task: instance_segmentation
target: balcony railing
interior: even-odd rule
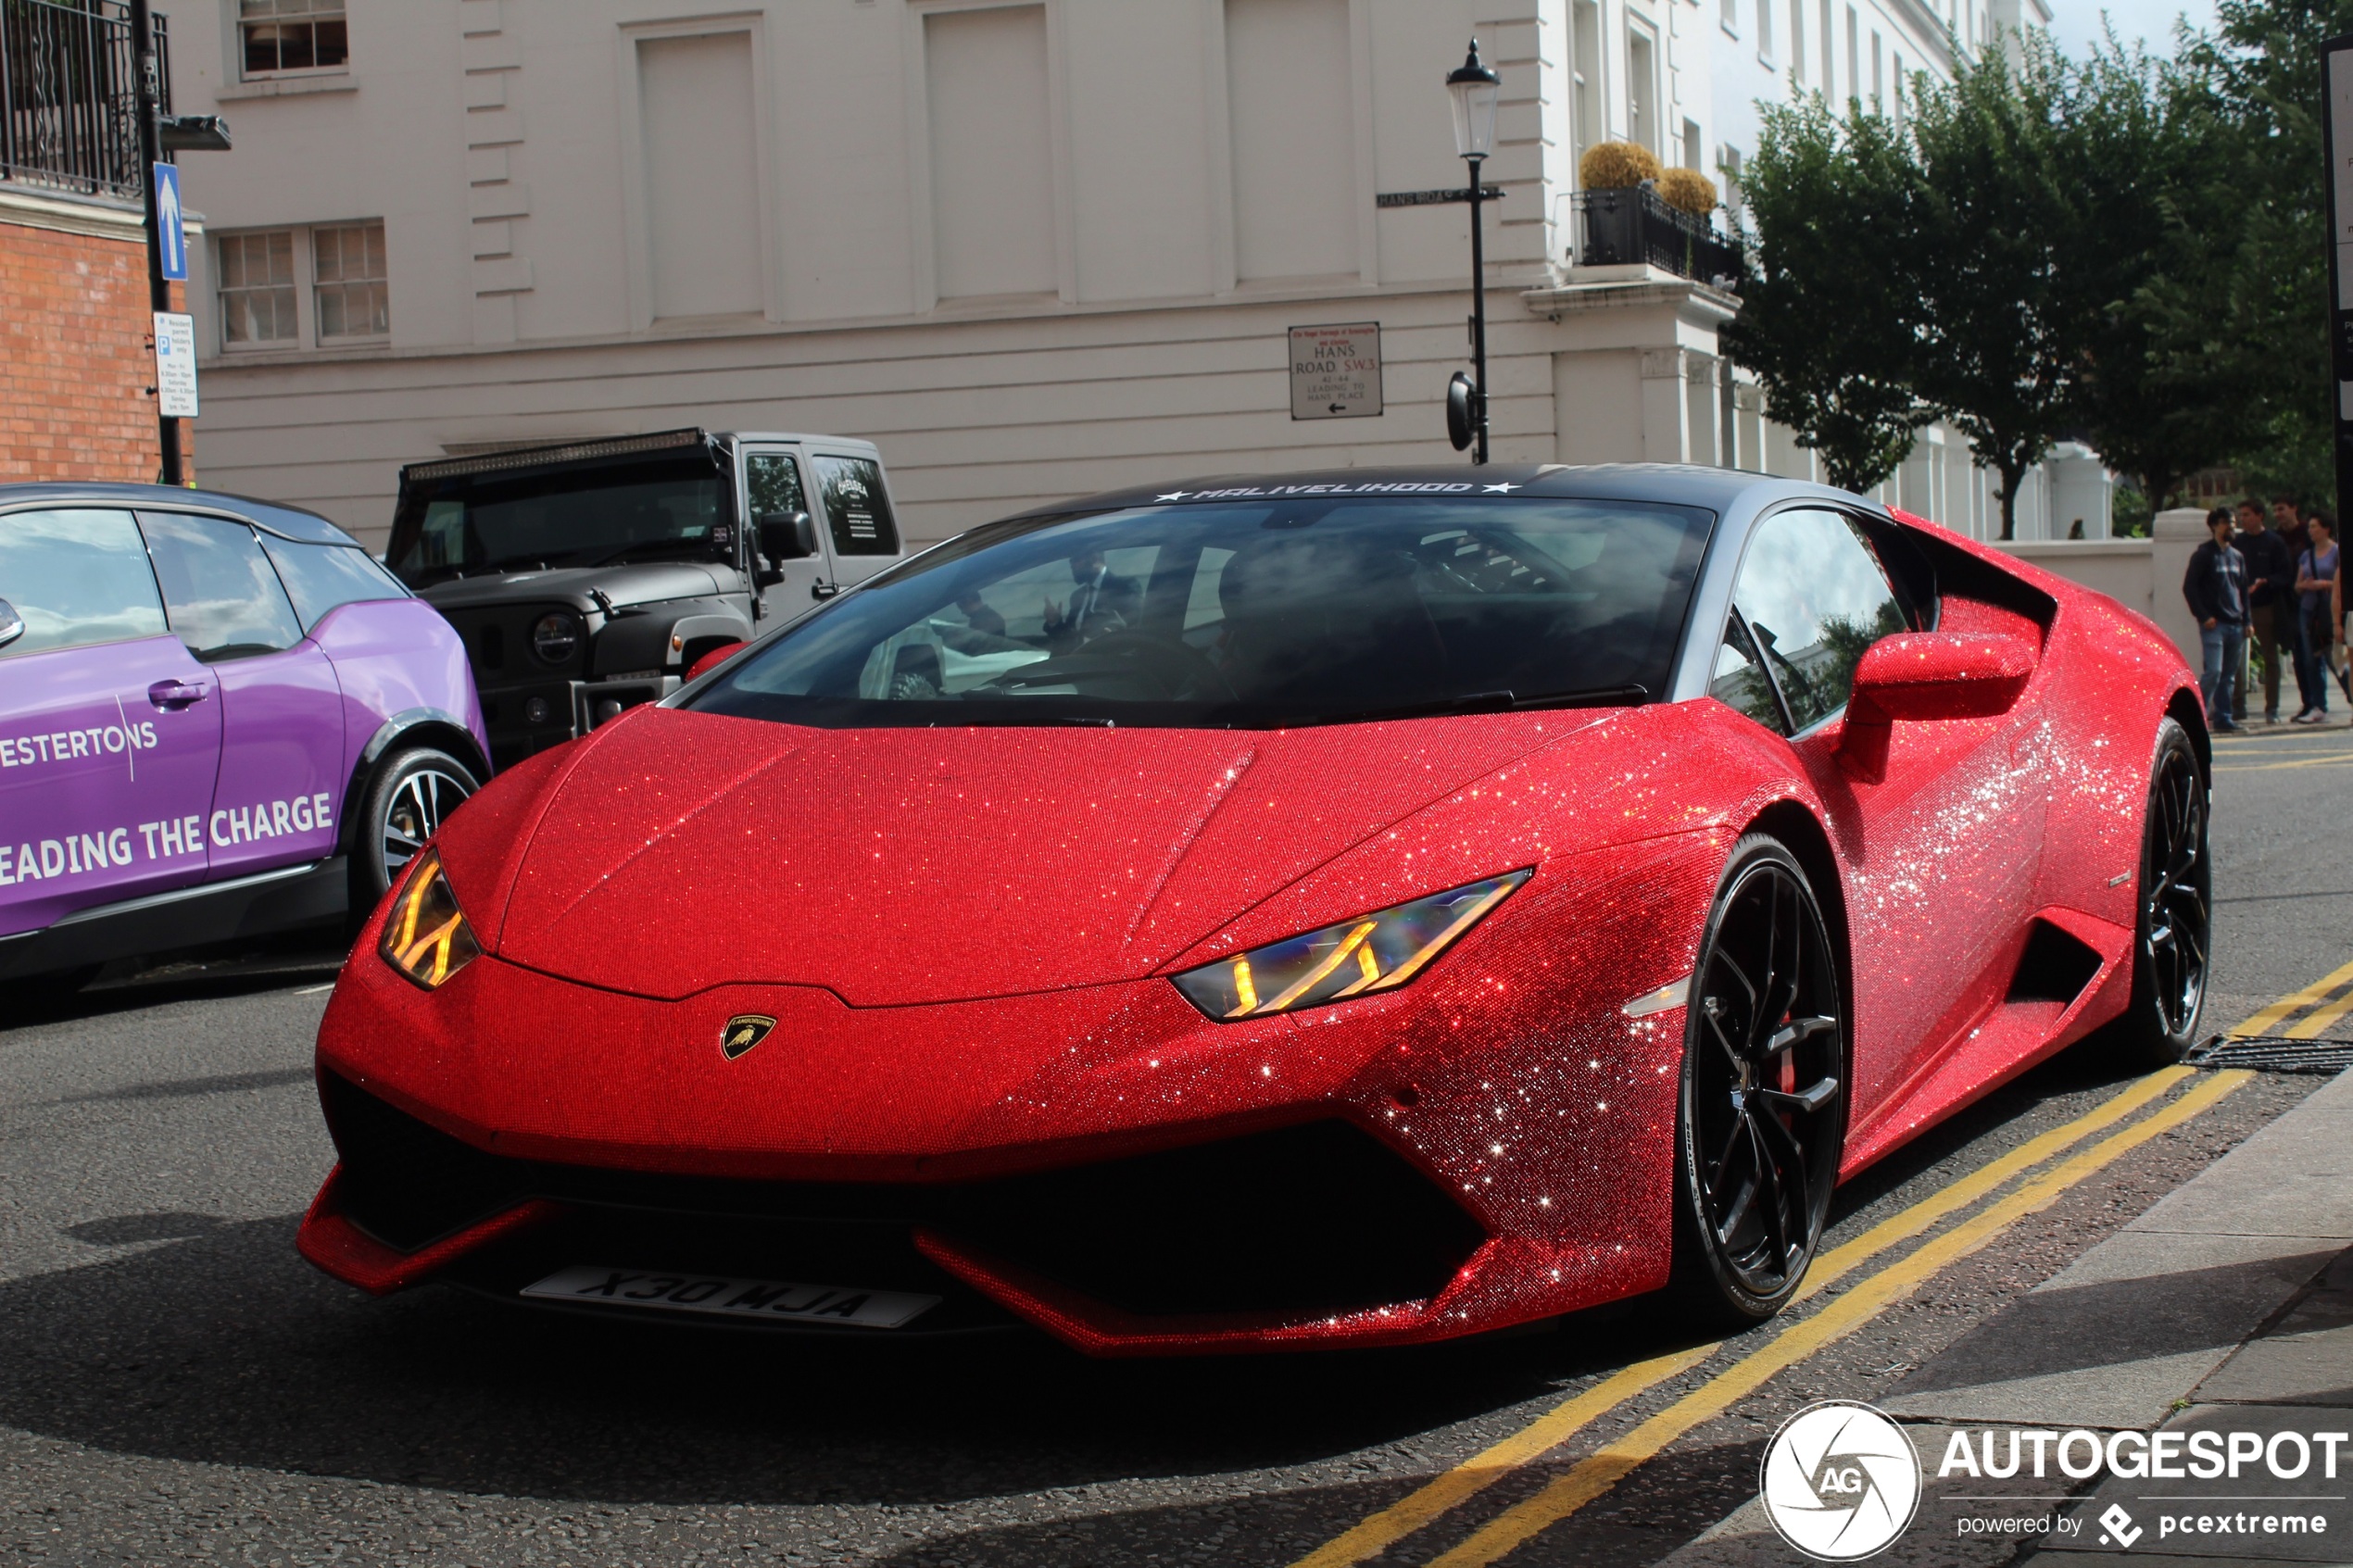
[[[1579,261],[1591,266],[1646,263],[1699,282],[1736,286],[1744,268],[1741,251],[1716,231],[1707,220],[1669,206],[1650,188],[1581,190],[1573,196],[1581,232]]]
[[[144,191],[134,92],[134,62],[128,6],[120,0],[0,0],[0,183],[136,200]],[[168,112],[170,74],[164,18],[153,18],[161,107]]]

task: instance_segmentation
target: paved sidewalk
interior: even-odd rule
[[[2039,1552],[2056,1568],[2119,1562],[2353,1562],[2353,1440],[2340,1445],[2333,1480],[2317,1455],[2301,1479],[2279,1482],[2258,1461],[2231,1479],[2070,1481],[2054,1467],[2043,1480],[1938,1475],[1956,1432],[1981,1450],[1989,1432],[2005,1449],[2010,1430],[2237,1432],[2251,1434],[2353,1432],[2353,1072],[2334,1080],[2057,1274],[1953,1343],[1878,1402],[1906,1422],[1927,1473],[1917,1520],[1882,1560],[1899,1565],[2014,1562],[2019,1537],[1970,1537],[1964,1517],[2056,1516],[2077,1523],[2075,1535]],[[1752,1501],[1665,1561],[1672,1568],[1728,1568],[1798,1562]],[[2264,1533],[2263,1518],[2302,1512],[2303,1534]],[[2100,1520],[2114,1506],[2132,1517],[2110,1534]],[[2200,1536],[2196,1515],[2233,1520]]]
[[[2111,1388],[2107,1413],[2138,1415],[2171,1385],[2177,1388],[2160,1430],[2255,1435],[2269,1447],[2274,1435],[2353,1432],[2353,1073],[2346,1073],[2264,1129],[2036,1292],[2097,1290],[2112,1282],[2120,1315],[2107,1329],[2111,1342],[2155,1344],[2153,1354],[2096,1368]],[[2108,1479],[2069,1513],[2082,1523],[2079,1535],[2048,1549],[2054,1563],[2198,1562],[2353,1563],[2353,1445],[2339,1438],[2334,1478],[2317,1451],[2300,1477],[2279,1479],[2260,1461],[2214,1480]],[[2148,1420],[2110,1423],[2065,1415],[2062,1400],[2032,1424],[2153,1425]],[[2289,1513],[2305,1516],[2302,1534],[2273,1530]],[[2132,1517],[2112,1534],[2101,1524],[2113,1509]],[[2148,1324],[2198,1324],[2202,1331],[2149,1332]],[[2277,1450],[2292,1470],[2297,1441]],[[2095,1322],[2076,1320],[2082,1332],[2100,1333]],[[2224,1330],[2241,1330],[2216,1353]],[[2095,1390],[2079,1387],[2090,1409]]]

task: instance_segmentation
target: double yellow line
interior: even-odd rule
[[[1785,1326],[1757,1348],[1726,1365],[1705,1383],[1591,1454],[1436,1558],[1428,1568],[1484,1568],[1582,1508],[1686,1433],[1718,1415],[1774,1376],[1847,1336],[1944,1268],[1980,1249],[2016,1221],[2050,1204],[2060,1195],[2133,1148],[2192,1119],[2249,1080],[2251,1073],[2214,1073],[2144,1119],[2069,1157],[1851,1287],[1829,1305]],[[1698,1345],[1627,1366],[1300,1559],[1293,1568],[1345,1568],[1365,1562],[1545,1456],[1579,1431],[1628,1402],[1714,1358],[1727,1341]],[[1920,1237],[1955,1213],[2169,1094],[2193,1073],[2175,1066],[2137,1080],[2085,1115],[2040,1135],[1817,1259],[1796,1300],[1809,1299],[1872,1259]],[[2352,964],[2338,973],[2353,980]]]
[[[2228,1032],[2231,1038],[2245,1038],[2271,1035],[2290,1016],[2309,1008],[2316,1010],[2279,1033],[2287,1039],[2314,1040],[2353,1009],[2353,963],[2347,963],[2305,988],[2284,997],[2250,1016]],[[2343,986],[2344,994],[2329,998]]]

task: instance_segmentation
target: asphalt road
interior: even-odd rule
[[[295,954],[268,966],[175,972],[88,993],[51,1016],[0,1018],[0,1562],[560,1563],[1249,1564],[1290,1564],[1620,1369],[1684,1348],[1636,1307],[1511,1338],[1406,1353],[1160,1364],[1089,1363],[1037,1340],[824,1344],[535,1316],[440,1289],[374,1301],[313,1273],[291,1248],[296,1220],[332,1158],[309,1085],[308,1051],[331,972]],[[1750,1499],[1763,1438],[1802,1403],[1829,1395],[1868,1399],[2298,1100],[2318,1080],[2265,1075],[2171,1131],[2150,1137],[1826,1346],[1690,1424],[1609,1492],[1498,1560],[1513,1564],[1655,1562]],[[2353,801],[2353,734],[2261,734],[2226,747],[2216,784],[2219,949],[2208,1027],[2221,1029],[2346,961],[2353,882],[2342,824]],[[1845,1243],[2123,1091],[2130,1079],[2080,1054],[2056,1060],[1843,1190],[1830,1243]],[[1561,1473],[1558,1460],[1504,1472],[1477,1502],[1357,1561],[1426,1563]],[[1597,1441],[1718,1388],[1710,1366],[1656,1379],[1593,1426]]]

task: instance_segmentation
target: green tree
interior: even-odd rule
[[[2070,427],[2086,345],[2065,263],[2080,252],[2081,170],[2068,167],[2062,125],[2070,87],[2065,63],[2040,32],[1988,47],[1976,62],[1961,61],[1950,83],[1918,78],[1910,132],[1919,161],[1921,197],[1906,269],[1918,282],[1921,324],[1913,385],[1924,402],[1969,438],[1978,460],[1998,475],[2002,538],[2014,537],[2016,500],[2026,475]]]
[[[2202,310],[2212,324],[2208,371],[2250,390],[2252,428],[2232,458],[2257,489],[2290,489],[2311,498],[2334,492],[2334,392],[2328,344],[2327,244],[2319,44],[2353,30],[2353,0],[2219,0],[2217,31],[2187,39],[2181,63],[2196,78],[2216,117],[2231,132],[2226,156],[2218,161],[2217,182],[2231,197],[2214,245],[2223,258],[2212,285],[2172,301],[2177,311]]]
[[[1817,94],[1784,106],[1766,106],[1759,146],[1740,173],[1750,270],[1742,286],[1743,309],[1721,335],[1729,356],[1758,377],[1775,419],[1792,430],[1799,445],[1819,453],[1830,483],[1865,493],[1895,472],[1931,412],[1912,389],[1918,296],[1900,259],[1909,249],[1918,199],[1917,174],[1906,141],[1889,120],[1854,106],[1842,122]]]
[[[2071,170],[2076,221],[2060,235],[2062,284],[2083,350],[2075,384],[2076,427],[2109,468],[2129,477],[2151,510],[2167,505],[2191,472],[2220,463],[2258,437],[2265,390],[2230,338],[2248,314],[2233,301],[2241,273],[2233,127],[2197,78],[2110,39],[2070,70],[2059,131],[2064,167]]]

